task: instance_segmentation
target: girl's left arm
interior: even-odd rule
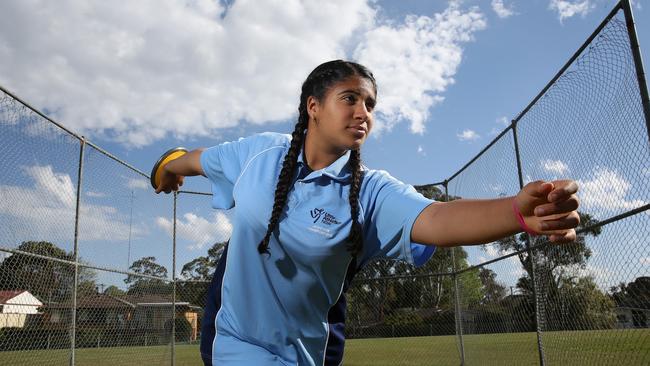
[[[448,202],[435,203],[430,205],[421,212],[412,227],[411,238],[413,242],[444,247],[487,243],[523,231],[515,212],[515,207],[519,210],[526,226],[540,235],[548,235],[552,242],[570,242],[575,240],[576,234],[574,229],[579,223],[577,190],[578,186],[573,180],[559,180],[551,182],[538,181],[527,184],[516,196],[495,199],[477,200],[468,200],[464,199]]]

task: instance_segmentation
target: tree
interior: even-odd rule
[[[413,274],[437,274],[429,277],[427,281],[422,282],[423,287],[421,291],[421,307],[434,307],[440,309],[453,309],[455,294],[455,285],[452,273],[469,268],[468,255],[463,247],[454,247],[452,248],[438,248],[432,258],[423,266],[409,270]],[[476,270],[462,272],[458,277],[459,291],[459,298],[466,304],[477,303],[481,297],[481,284]],[[421,185],[414,188],[427,198],[442,202],[454,201],[463,197],[457,196],[446,196],[437,185]]]
[[[453,309],[455,294],[453,272],[469,268],[467,252],[462,247],[438,248],[432,258],[419,268],[403,262],[380,260],[367,264],[361,272],[356,275],[355,280],[356,285],[349,290],[347,297],[352,321],[359,323],[383,323],[388,315],[390,320],[400,316],[393,315],[394,310],[401,308],[420,308]],[[477,304],[483,296],[478,270],[468,270],[458,275],[459,297],[466,303]],[[439,201],[449,201],[461,198],[454,196],[447,197],[437,185],[421,185],[414,188],[427,198]],[[386,279],[390,277],[400,277],[395,279]]]
[[[445,195],[437,185],[430,184],[426,185],[417,185],[413,187],[426,198],[432,199],[437,201],[446,202],[447,200]]]
[[[219,242],[214,244],[208,251],[207,256],[201,256],[183,265],[181,272],[181,277],[190,280],[204,280],[208,281],[211,280],[214,271],[220,258],[224,251],[228,241],[224,242]]]
[[[0,290],[28,290],[35,296],[45,303],[52,302],[60,302],[70,300],[73,292],[75,271],[74,265],[59,262],[50,259],[19,254],[12,254],[0,263]],[[40,255],[45,257],[59,259],[74,262],[75,258],[73,253],[69,253],[50,242],[44,241],[27,241],[20,244],[17,249],[21,251]],[[83,294],[95,287],[95,271],[84,267],[78,267],[77,284],[79,293]]]
[[[119,297],[124,295],[127,293],[123,290],[114,285],[111,285],[105,289],[103,293],[107,295],[115,297]]]
[[[650,309],[650,277],[646,276],[642,276],[627,284],[622,283],[617,286],[610,289],[613,299],[619,307],[626,307],[642,309]]]
[[[163,266],[155,262],[156,258],[152,256],[148,256],[134,261],[129,268],[130,271],[140,275],[152,276],[158,278],[142,277],[137,275],[129,274],[127,278],[124,281],[128,286],[127,294],[140,294],[144,293],[151,294],[171,294],[171,286],[166,280],[168,273],[167,269]]]
[[[598,220],[594,219],[591,215],[579,212],[580,220],[578,230],[585,229],[583,233],[577,236],[576,240],[572,243],[557,245],[552,244],[541,246],[535,249],[534,256],[530,256],[526,250],[526,241],[529,237],[527,233],[512,236],[501,239],[497,243],[501,251],[507,252],[516,251],[521,251],[518,258],[526,273],[517,281],[517,287],[526,298],[527,307],[534,309],[535,300],[533,294],[532,272],[535,267],[535,277],[541,292],[545,299],[545,319],[548,324],[554,324],[555,329],[573,329],[572,319],[584,318],[587,308],[571,307],[574,313],[566,315],[561,307],[560,295],[567,294],[571,286],[586,285],[586,281],[580,282],[578,277],[581,270],[585,269],[588,260],[592,254],[591,250],[586,243],[586,236],[598,236],[601,232],[601,227],[597,226]],[[585,296],[589,295],[589,291],[578,291],[574,294]],[[577,302],[587,302],[591,300],[586,298]],[[594,319],[594,323],[598,323],[599,319]]]
[[[610,289],[612,299],[616,304],[616,306],[630,309],[632,317],[632,322],[635,327],[647,327],[650,320],[646,315],[647,310],[650,310],[650,277],[646,276],[642,276],[627,284],[622,283]]]
[[[496,281],[496,273],[488,268],[481,267],[479,271],[479,276],[482,286],[483,291],[482,292],[483,296],[479,303],[484,305],[489,304],[493,304],[497,303],[506,296],[506,290],[505,286],[500,283]]]
[[[183,265],[180,276],[185,280],[177,281],[177,297],[194,305],[199,306],[203,306],[205,301],[209,284],[212,279],[216,267],[229,241],[224,242],[218,242],[214,244],[208,249],[207,256],[201,256]]]

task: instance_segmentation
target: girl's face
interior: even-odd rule
[[[330,87],[321,101],[313,97],[308,97],[307,106],[310,118],[308,129],[316,135],[319,142],[323,147],[342,152],[360,148],[365,141],[373,126],[373,112],[376,102],[375,91],[372,84],[368,79],[357,76],[352,76]]]

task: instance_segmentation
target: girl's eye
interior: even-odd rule
[[[356,100],[355,96],[351,95],[346,95],[348,96],[344,96],[343,99],[350,104],[354,104],[356,101]]]

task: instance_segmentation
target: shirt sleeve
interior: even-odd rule
[[[426,198],[419,193],[410,185],[405,184],[392,177],[388,173],[380,171],[374,171],[365,176],[362,191],[363,197],[362,202],[366,203],[364,210],[364,248],[362,263],[377,258],[399,259],[415,265],[423,265],[434,253],[435,247],[411,242],[411,229],[416,219],[424,209],[435,201]]]
[[[242,171],[251,157],[257,152],[269,146],[277,145],[281,145],[283,140],[281,135],[276,136],[272,134],[266,133],[264,134],[259,134],[244,138],[231,142],[227,142],[207,149],[203,151],[200,157],[201,166],[207,178],[210,180],[212,188],[212,207],[219,209],[229,209],[234,207],[233,189]]]

